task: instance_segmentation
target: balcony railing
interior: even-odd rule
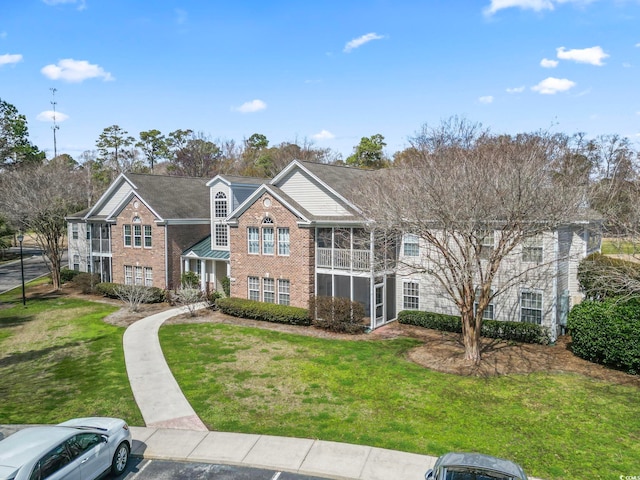
[[[332,268],[342,270],[368,271],[371,267],[370,258],[370,252],[366,250],[330,249],[332,248],[318,248],[317,263],[317,267]]]
[[[110,253],[110,239],[91,239],[91,246],[92,252],[97,253]]]

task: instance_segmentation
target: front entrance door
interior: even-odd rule
[[[375,327],[379,326],[385,322],[384,296],[384,284],[375,285]]]

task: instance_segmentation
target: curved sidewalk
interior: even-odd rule
[[[123,345],[126,367],[133,394],[147,427],[183,429],[201,431],[208,431],[207,427],[202,422],[186,399],[171,372],[164,357],[159,341],[158,335],[159,327],[169,318],[188,312],[186,306],[165,311],[142,319],[130,325],[125,332],[123,339]],[[203,304],[197,308],[204,308]]]
[[[391,479],[422,480],[426,471],[434,465],[436,457],[358,445],[309,439],[209,431],[183,395],[165,360],[158,338],[159,327],[170,318],[188,311],[185,307],[173,309],[144,318],[130,325],[125,332],[123,342],[126,367],[134,396],[147,427],[131,427],[134,442],[131,454],[149,459],[168,459],[264,468],[334,479],[351,480],[386,480]]]

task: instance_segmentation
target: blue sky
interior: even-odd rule
[[[0,98],[13,104],[27,117],[32,141],[52,157],[51,88],[56,88],[58,152],[76,156],[95,147],[95,141],[104,128],[116,123],[136,137],[140,131],[156,128],[166,134],[179,128],[202,132],[212,138],[243,140],[255,132],[265,134],[272,144],[305,139],[348,156],[362,136],[384,135],[389,155],[407,146],[407,140],[426,123],[435,124],[455,114],[505,134],[544,129],[566,133],[585,132],[590,136],[615,133],[640,141],[640,0],[361,0],[310,2],[302,0],[222,1],[170,0],[3,0],[0,10]]]

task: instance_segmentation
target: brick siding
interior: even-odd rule
[[[308,308],[310,298],[314,295],[314,229],[298,228],[296,216],[269,194],[266,193],[258,199],[238,218],[238,226],[230,228],[231,297],[248,298],[248,277],[271,278],[276,279],[276,303],[278,302],[277,279],[286,279],[290,281],[290,305],[303,308]],[[248,227],[262,228],[265,216],[273,219],[274,237],[274,255],[262,255],[262,233],[260,230],[260,254],[248,254]],[[288,227],[290,236],[290,256],[278,256],[277,228],[279,228]],[[269,207],[265,206],[265,198],[272,202]]]
[[[182,251],[202,239],[210,233],[210,225],[157,225],[155,216],[135,195],[122,211],[117,216],[116,223],[111,225],[112,271],[112,278],[114,283],[124,283],[124,265],[152,268],[153,272],[153,286],[163,289],[167,288],[171,289],[180,284],[180,255]],[[142,227],[142,247],[124,246],[124,232],[123,225],[128,224],[133,225],[133,220],[136,216],[140,218],[140,226],[150,225],[152,234],[152,248],[144,248],[144,227]],[[165,262],[165,250],[168,254]]]

